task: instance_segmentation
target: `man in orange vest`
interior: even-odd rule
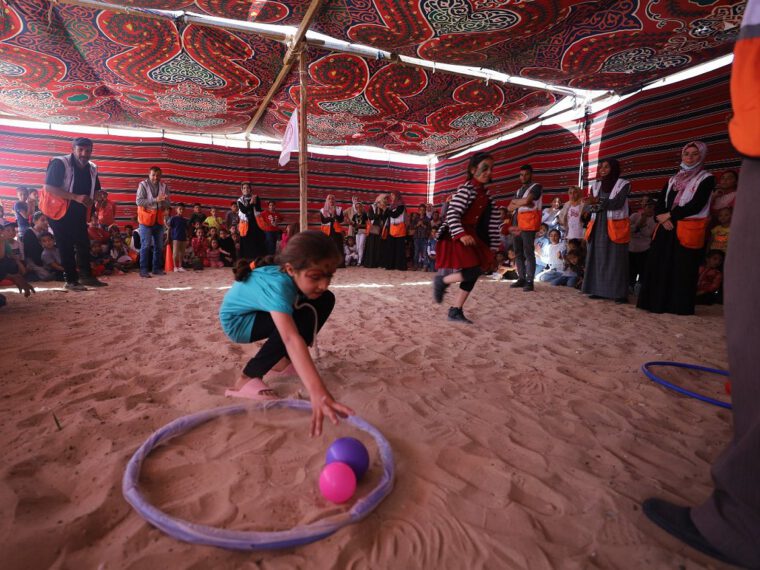
[[[164,221],[164,211],[170,209],[168,186],[161,181],[162,173],[160,167],[154,166],[150,169],[148,178],[140,182],[137,192],[136,201],[138,208],[139,235],[141,244],[140,251],[140,276],[144,278],[150,278],[149,266],[150,248],[153,247],[152,264],[152,275],[164,275],[163,243]]]
[[[90,244],[88,236],[88,224],[95,197],[101,189],[96,165],[90,161],[93,149],[93,142],[88,138],[81,137],[74,139],[71,154],[53,158],[47,166],[44,193],[58,200],[62,208],[52,216],[49,211],[45,212],[49,220],[49,225],[53,230],[64,270],[65,289],[75,291],[87,291],[87,286],[100,287],[108,285],[92,276],[90,266]]]
[[[760,260],[760,241],[756,236],[756,214],[760,206],[760,0],[749,0],[735,50],[731,82],[732,105],[734,114],[729,126],[730,137],[734,146],[744,157],[740,174],[725,273],[725,315],[733,413],[734,437],[714,463],[711,471],[715,489],[705,503],[693,508],[681,507],[660,499],[647,499],[643,505],[644,513],[655,523],[683,542],[720,561],[749,568],[760,568],[760,384],[758,380],[757,349],[760,345],[760,314],[757,309],[757,292],[760,287],[760,265],[746,260]]]

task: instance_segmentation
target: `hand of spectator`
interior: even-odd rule
[[[674,225],[669,219],[662,223],[662,227],[667,230],[670,231],[671,231],[674,229]]]
[[[88,196],[86,195],[74,194],[72,195],[76,197],[73,199],[87,208],[89,209],[93,204],[93,200]]]
[[[469,235],[465,235],[460,238],[460,241],[463,245],[468,246],[473,246],[477,243],[474,237]]]
[[[663,224],[670,219],[670,214],[671,213],[667,212],[666,213],[660,214],[655,217],[656,221],[659,223]]]

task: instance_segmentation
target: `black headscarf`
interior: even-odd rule
[[[609,174],[601,179],[601,192],[603,193],[610,194],[615,184],[620,177],[621,169],[618,160],[612,158],[600,160],[600,164],[606,161],[610,167],[610,171]]]

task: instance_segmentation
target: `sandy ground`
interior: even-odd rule
[[[339,271],[333,283],[338,305],[320,336],[319,368],[334,395],[383,432],[393,446],[397,471],[395,490],[368,518],[316,543],[290,550],[239,553],[179,542],[147,524],[121,497],[121,480],[127,460],[152,432],[179,416],[232,403],[222,395],[256,347],[230,344],[219,328],[216,311],[232,276],[225,270],[170,275],[145,282],[134,275],[112,278],[110,288],[79,294],[43,290],[29,301],[9,292],[9,305],[0,311],[2,329],[0,385],[0,432],[2,436],[0,483],[0,559],[5,569],[298,568],[533,568],[701,568],[721,566],[663,534],[642,516],[639,501],[654,495],[685,503],[700,502],[709,492],[709,465],[730,437],[730,412],[661,390],[638,371],[643,361],[663,359],[727,366],[721,308],[700,308],[694,318],[650,314],[604,301],[592,301],[570,289],[539,286],[533,295],[508,288],[506,282],[480,281],[465,309],[475,326],[447,323],[445,307],[431,303],[430,274],[349,268]],[[328,426],[322,438],[309,439],[307,414],[267,411],[211,422],[159,449],[147,460],[141,485],[157,506],[188,520],[239,530],[280,530],[342,512],[319,496],[316,483],[325,449],[336,436],[357,434],[350,425]],[[673,374],[671,378],[721,397],[722,382]],[[371,444],[372,468],[358,495],[368,492],[380,473],[376,449]],[[282,394],[298,395],[299,381],[284,379],[273,384]]]

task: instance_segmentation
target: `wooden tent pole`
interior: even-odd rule
[[[299,192],[300,200],[299,205],[300,219],[300,231],[308,230],[307,193],[308,169],[307,157],[308,149],[307,113],[306,62],[306,57],[307,50],[305,48],[301,50],[299,57],[299,79],[300,87],[298,124],[299,130],[298,152],[299,172]]]

